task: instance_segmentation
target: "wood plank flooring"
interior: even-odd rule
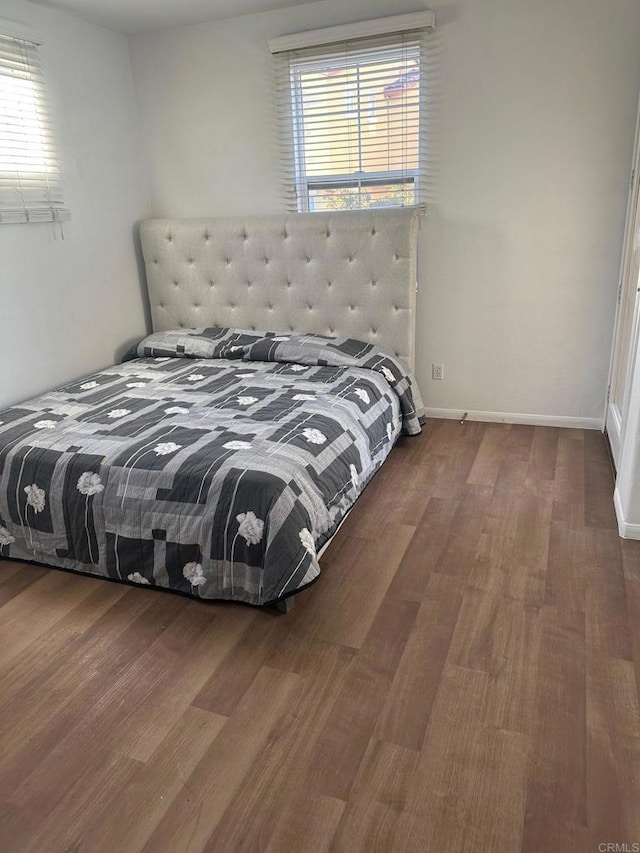
[[[432,420],[418,439],[402,439],[323,557],[323,575],[287,615],[231,605],[205,603],[0,560],[0,850],[4,853],[149,853],[355,851],[526,853],[595,852],[602,843],[640,843],[640,543],[619,540],[612,505],[613,478],[604,438],[598,432]]]

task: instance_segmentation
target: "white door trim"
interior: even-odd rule
[[[606,431],[616,471],[619,469],[620,459],[622,444],[622,419],[620,411],[617,405],[609,401],[608,406],[606,424]]]
[[[623,244],[618,283],[618,300],[615,318],[610,359],[607,397],[604,415],[604,429],[608,436],[613,451],[613,446],[617,441],[619,457],[624,437],[632,375],[632,367],[639,341],[638,314],[638,300],[636,296],[635,301],[625,375],[625,384],[622,409],[611,405],[611,397],[617,364],[617,354],[620,343],[618,339],[620,326],[625,287],[629,287],[629,266],[634,246],[635,228],[640,202],[640,104],[639,100],[636,122],[633,156],[629,182],[629,187]]]

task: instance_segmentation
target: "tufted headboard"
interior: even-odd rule
[[[154,331],[183,327],[224,326],[238,328],[344,335],[372,342],[403,358],[413,370],[414,363],[417,215],[412,209],[259,216],[250,218],[160,219],[142,221],[140,229]]]

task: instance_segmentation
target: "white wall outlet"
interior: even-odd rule
[[[444,365],[441,363],[432,363],[432,380],[444,380]]]

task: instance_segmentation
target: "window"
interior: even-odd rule
[[[0,223],[59,221],[68,217],[62,198],[59,162],[54,143],[43,77],[39,61],[37,45],[26,40],[0,34]]]
[[[419,29],[282,52],[279,57],[279,87],[285,192],[289,209],[301,211],[369,208],[423,204],[427,200],[430,177],[427,121],[431,65],[427,56],[429,40],[425,29]]]

